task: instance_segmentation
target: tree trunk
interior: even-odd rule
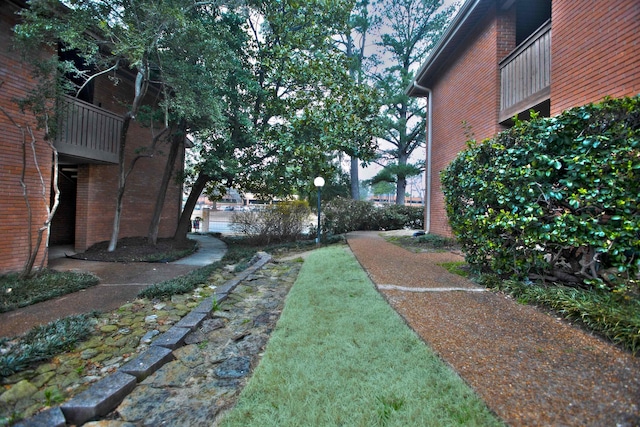
[[[117,245],[122,207],[122,201],[125,189],[126,179],[125,165],[124,163],[126,139],[131,120],[132,120],[131,114],[127,114],[124,119],[123,125],[120,133],[119,154],[118,164],[119,168],[118,181],[118,187],[116,195],[116,206],[111,238],[107,251],[112,252],[116,249]]]
[[[358,168],[359,164],[359,160],[357,157],[351,156],[350,172],[351,188],[351,196],[353,200],[360,200],[359,183],[359,170]]]
[[[397,181],[396,198],[395,204],[398,205],[404,205],[405,203],[406,185],[406,178],[402,178],[398,177]]]
[[[153,245],[156,245],[158,236],[161,213],[163,209],[169,183],[175,166],[175,162],[178,156],[179,150],[184,141],[184,133],[185,127],[182,123],[179,128],[174,134],[171,140],[170,149],[165,167],[164,172],[157,197],[152,218],[149,229],[148,236],[148,242]]]
[[[396,198],[395,205],[405,205],[405,198],[407,182],[406,176],[402,175],[397,175]],[[400,155],[398,159],[399,171],[402,171],[407,164],[408,156],[404,155]]]
[[[174,237],[175,241],[183,241],[187,239],[187,234],[190,227],[190,218],[199,197],[206,185],[210,181],[210,177],[206,174],[200,173],[192,187],[182,212]]]
[[[135,117],[138,111],[148,85],[148,71],[146,53],[143,59],[142,65],[139,66],[135,83],[135,92],[130,112],[125,114],[122,128],[120,134],[118,161],[119,167],[118,184],[118,188],[116,196],[116,207],[111,239],[108,248],[108,252],[113,252],[117,246],[122,208],[122,201],[125,190],[126,180],[127,174],[125,168],[125,154],[126,140],[130,123]]]

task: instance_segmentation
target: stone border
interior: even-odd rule
[[[267,264],[273,258],[265,252],[260,252],[252,259],[249,267],[221,286],[217,288],[213,296],[206,298],[195,308],[167,331],[159,336],[153,341],[148,349],[122,366],[115,372],[95,383],[89,388],[58,407],[51,408],[41,412],[28,419],[18,422],[15,427],[65,427],[67,423],[79,425],[106,415],[118,406],[135,388],[137,384],[169,362],[175,359],[172,350],[182,346],[187,335],[198,327],[213,312],[214,302],[220,303],[227,299],[228,295],[243,281]]]

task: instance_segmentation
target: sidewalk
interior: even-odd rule
[[[26,332],[35,326],[48,323],[54,320],[72,315],[90,312],[91,310],[108,311],[118,308],[123,304],[136,298],[137,294],[146,287],[185,274],[202,266],[210,264],[221,259],[226,251],[226,245],[220,240],[210,236],[192,234],[188,237],[198,241],[199,249],[193,254],[174,262],[166,263],[115,263],[78,260],[65,257],[63,251],[56,257],[50,258],[49,268],[61,271],[77,271],[92,272],[100,278],[100,283],[96,286],[51,300],[39,303],[16,310],[0,314],[0,337],[15,336]]]
[[[640,360],[566,322],[533,307],[519,304],[511,298],[480,288],[467,279],[449,273],[438,264],[463,259],[450,253],[412,253],[386,241],[376,232],[357,232],[348,234],[349,247],[391,305],[432,348],[470,384],[496,414],[512,426],[640,426]]]

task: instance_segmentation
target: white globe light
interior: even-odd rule
[[[314,185],[317,187],[323,187],[325,183],[325,182],[324,178],[320,177],[316,177],[314,180]]]

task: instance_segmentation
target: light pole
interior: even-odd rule
[[[314,184],[317,189],[317,208],[318,214],[317,233],[316,244],[320,244],[321,232],[321,227],[320,223],[321,219],[321,190],[325,183],[325,181],[321,176],[314,178]]]

